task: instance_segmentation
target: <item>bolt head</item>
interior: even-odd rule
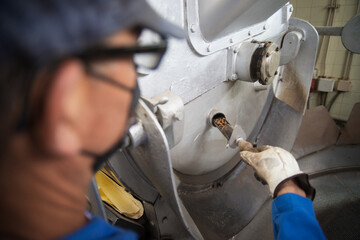
[[[232,79],[233,80],[237,80],[238,77],[237,74],[232,74],[231,80]]]
[[[190,29],[192,33],[195,33],[196,32],[196,28],[195,24],[192,24]]]

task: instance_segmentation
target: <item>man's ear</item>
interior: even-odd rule
[[[87,81],[83,66],[78,60],[67,60],[60,65],[52,76],[51,75],[49,92],[44,94],[46,94],[42,118],[38,128],[40,147],[48,153],[63,156],[72,156],[77,154],[80,152],[82,145],[80,124],[79,123],[84,115],[83,111],[86,103]]]

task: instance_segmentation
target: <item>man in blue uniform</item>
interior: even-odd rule
[[[0,131],[0,187],[2,194],[0,201],[0,239],[137,239],[135,233],[124,231],[96,218],[89,219],[85,214],[87,207],[86,193],[94,172],[108,156],[122,145],[122,139],[127,127],[129,118],[136,106],[139,96],[139,90],[136,80],[136,67],[132,55],[140,55],[152,56],[151,61],[143,62],[143,67],[156,68],[166,51],[166,36],[183,37],[183,30],[169,23],[156,14],[144,0],[0,0]],[[145,29],[159,35],[156,42],[137,44],[139,33]]]
[[[130,118],[138,100],[139,90],[136,80],[134,54],[151,54],[154,58],[143,67],[156,68],[166,50],[166,36],[183,37],[183,31],[160,18],[144,0],[0,0],[0,111],[2,115],[0,125],[0,186],[2,193],[0,200],[0,239],[137,239],[136,234],[113,226],[100,219],[85,216],[87,201],[85,195],[95,170],[120,146]],[[306,181],[301,180],[303,175],[293,178],[299,172],[295,160],[285,150],[269,147],[260,153],[242,152],[243,157],[269,185],[276,198],[274,202],[274,230],[277,237],[293,239],[298,236],[323,237],[314,215],[311,201],[303,197],[311,189]],[[137,45],[137,38],[143,29],[149,29],[161,35],[157,42],[149,45]],[[287,167],[288,162],[292,164],[291,172]]]
[[[312,204],[312,201],[315,196],[315,189],[312,188],[308,180],[308,175],[301,172],[295,158],[288,152],[281,148],[269,146],[263,146],[258,148],[259,152],[242,151],[240,154],[243,160],[248,164],[253,167],[259,177],[268,184],[270,190],[274,198],[272,205],[273,231],[276,239],[290,239],[294,240],[299,239],[326,239],[317,221]]]

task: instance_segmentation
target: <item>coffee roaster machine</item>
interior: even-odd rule
[[[241,161],[238,152],[212,123],[212,118],[217,114],[222,114],[237,131],[237,135],[259,146],[267,144],[275,145],[290,150],[295,140],[307,102],[317,50],[318,35],[313,26],[303,20],[292,18],[293,6],[284,0],[237,0],[180,0],[162,1],[150,0],[150,4],[165,18],[183,28],[187,34],[187,40],[169,39],[169,48],[160,67],[155,71],[139,69],[139,84],[143,95],[137,110],[137,122],[129,130],[127,147],[120,150],[108,161],[107,166],[136,198],[143,201],[145,216],[151,227],[151,239],[235,239],[237,234],[250,222],[270,195],[266,187],[254,178],[254,171]]]

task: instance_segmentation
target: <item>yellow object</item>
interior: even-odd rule
[[[99,190],[102,200],[106,202],[115,208],[119,212],[124,215],[134,219],[140,218],[143,214],[143,207],[140,201],[136,199],[129,193],[125,191],[125,189],[112,173],[106,172],[112,177],[110,177],[101,170],[97,172],[95,176]]]

